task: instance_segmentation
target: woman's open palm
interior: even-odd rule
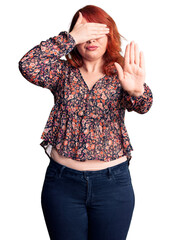
[[[136,96],[138,95],[142,95],[142,94],[144,90],[144,86],[143,85],[145,81],[145,63],[144,59],[143,52],[141,52],[139,53],[138,45],[132,41],[131,43],[126,46],[126,48],[124,58],[124,66],[123,70],[122,68],[119,64],[115,62],[115,64],[118,74],[121,85],[123,88],[123,89]]]

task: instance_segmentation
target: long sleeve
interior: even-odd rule
[[[48,39],[48,40],[42,42],[38,45],[33,48],[24,55],[19,62],[19,69],[22,75],[30,82],[36,85],[41,87],[50,89],[51,91],[55,91],[56,87],[65,67],[67,61],[59,59],[63,56],[68,54],[74,47],[76,43],[74,39],[70,33],[64,31],[59,33],[59,35]]]
[[[152,105],[153,101],[153,97],[152,92],[148,85],[145,82],[144,85],[144,91],[143,95],[138,97],[132,96],[129,95],[127,91],[123,90],[121,103],[123,107],[124,108],[126,108],[130,113],[130,111],[134,111],[138,113],[143,114],[147,112],[148,112]]]

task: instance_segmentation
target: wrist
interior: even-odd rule
[[[144,85],[143,88],[141,90],[137,91],[128,91],[129,95],[131,96],[138,97],[143,96],[144,90]]]
[[[73,39],[75,40],[76,46],[78,43],[77,39],[75,35],[72,31],[68,33],[73,37]]]

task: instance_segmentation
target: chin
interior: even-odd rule
[[[82,57],[88,60],[97,60],[103,57],[103,55],[92,54],[88,54],[84,56],[82,56]]]

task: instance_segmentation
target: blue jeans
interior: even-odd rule
[[[70,168],[67,167],[58,163],[50,157],[50,161],[46,171],[41,196],[41,204],[47,229],[51,240],[125,240],[127,236],[133,213],[135,202],[135,197],[131,180],[128,160],[115,166],[100,170],[88,171],[81,171]]]

